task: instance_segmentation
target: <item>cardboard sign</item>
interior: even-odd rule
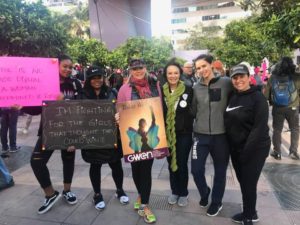
[[[78,149],[114,149],[117,142],[117,129],[114,116],[115,114],[115,104],[110,100],[71,100],[69,101],[56,101],[44,102],[42,113],[43,137],[43,150],[67,149],[68,146],[74,146]]]
[[[60,93],[59,82],[59,72],[58,59],[48,58],[15,57],[0,57],[0,107],[9,107],[16,104],[23,106],[41,106],[43,100],[55,100]]]
[[[137,100],[120,103],[117,103],[117,109],[120,114],[120,120],[119,127],[121,135],[123,153],[125,162],[132,162],[144,160],[148,160],[154,158],[162,158],[169,155],[168,147],[166,138],[164,121],[161,101],[159,97],[149,98],[141,100]]]

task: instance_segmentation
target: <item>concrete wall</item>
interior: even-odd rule
[[[128,37],[136,36],[140,36],[151,37],[151,23],[150,25],[151,17],[151,0],[89,0],[89,9],[91,36],[94,38],[101,40],[106,44],[109,49],[113,49],[117,47],[126,41]]]

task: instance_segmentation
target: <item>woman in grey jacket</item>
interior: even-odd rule
[[[211,203],[207,211],[207,216],[216,216],[222,208],[222,200],[225,189],[226,179],[226,172],[229,159],[229,149],[226,137],[223,117],[227,104],[228,97],[232,90],[232,85],[230,79],[226,77],[215,77],[211,64],[213,60],[212,56],[203,54],[197,57],[194,61],[196,71],[201,77],[199,82],[193,87],[193,101],[192,106],[195,117],[194,130],[194,142],[192,152],[192,173],[197,187],[201,197],[200,206],[204,207],[208,206],[208,200],[211,190],[206,181],[205,176],[205,165],[208,154],[210,154],[212,158],[215,172],[212,192]]]

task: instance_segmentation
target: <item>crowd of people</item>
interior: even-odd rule
[[[191,154],[191,172],[200,196],[199,205],[207,210],[207,216],[217,216],[223,206],[222,201],[226,184],[226,172],[230,158],[240,185],[244,209],[231,217],[234,222],[250,225],[259,220],[256,209],[257,187],[258,180],[271,147],[268,123],[269,109],[268,102],[272,105],[273,125],[273,135],[272,139],[274,148],[270,155],[277,160],[281,160],[281,136],[284,120],[287,120],[291,133],[290,158],[299,160],[298,148],[299,136],[299,109],[300,77],[291,58],[283,57],[274,67],[268,76],[262,77],[263,70],[258,66],[252,71],[248,63],[243,62],[226,71],[220,60],[214,60],[211,55],[204,54],[196,57],[194,61],[180,65],[175,58],[170,60],[159,73],[148,73],[145,62],[140,57],[129,61],[128,76],[123,76],[121,69],[116,69],[109,77],[105,66],[89,66],[82,82],[71,76],[73,65],[71,58],[65,55],[59,57],[59,76],[61,94],[57,97],[58,101],[77,99],[113,99],[120,102],[156,97],[160,97],[164,115],[167,140],[170,154],[167,158],[169,167],[170,189],[169,204],[184,207],[188,204],[189,193],[188,188],[188,159]],[[53,187],[47,164],[54,150],[42,151],[42,125],[41,121],[36,144],[30,161],[33,172],[45,195],[45,201],[38,210],[39,214],[47,213],[62,195],[68,204],[77,204],[77,198],[71,187],[75,165],[75,145],[61,151],[63,167],[63,189],[62,194]],[[118,132],[118,151],[102,150],[81,149],[82,158],[90,164],[89,176],[94,193],[93,198],[96,210],[103,210],[106,206],[101,191],[101,166],[107,162],[111,169],[116,188],[116,196],[122,205],[129,203],[129,199],[123,188],[123,179],[121,139]],[[152,167],[154,159],[131,162],[132,175],[137,194],[133,207],[146,223],[154,223],[157,219],[149,204],[152,182]],[[17,152],[19,148],[16,143],[16,129],[19,110],[29,115],[40,115],[42,107],[22,107],[15,105],[10,108],[3,108],[1,119],[1,140],[3,157],[9,152]],[[207,182],[205,176],[205,165],[209,154],[212,158],[214,169],[214,181],[211,187]],[[4,188],[14,186],[14,180],[0,157],[0,170],[5,179]],[[115,116],[117,127],[121,116],[117,112]],[[140,138],[145,138],[145,130],[140,130]],[[9,129],[9,145],[6,137]]]

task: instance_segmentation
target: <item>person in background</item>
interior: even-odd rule
[[[42,150],[42,120],[38,132],[38,139],[35,146],[32,154],[30,163],[33,171],[40,185],[43,190],[45,195],[45,199],[43,204],[38,210],[38,214],[43,214],[50,210],[55,203],[57,202],[61,195],[58,191],[54,189],[51,182],[50,175],[47,164],[54,151],[55,150]],[[60,89],[61,93],[57,99],[60,100],[68,100],[77,99],[79,94],[82,90],[81,82],[77,80],[70,77],[72,70],[72,61],[70,57],[66,55],[59,56],[59,67]],[[71,191],[71,185],[74,172],[75,154],[75,146],[69,146],[68,149],[61,150],[61,155],[63,166],[63,183],[64,187],[62,193],[63,197],[69,205],[73,205],[77,203],[77,198],[75,194]],[[43,107],[24,107],[23,110],[26,113],[32,115],[37,115],[41,113]]]
[[[257,85],[259,89],[262,90],[264,84],[262,79],[262,75],[263,71],[260,67],[256,67],[254,70],[254,78],[256,82],[256,87]]]
[[[129,68],[130,76],[128,83],[124,84],[120,89],[118,95],[117,101],[121,103],[127,101],[142,99],[161,96],[160,86],[156,79],[148,76],[146,66],[142,59],[132,59],[129,64]],[[151,191],[152,181],[152,167],[154,158],[149,160],[139,161],[131,163],[132,173],[133,178],[136,188],[138,192],[138,197],[134,204],[134,209],[138,211],[138,215],[143,216],[145,223],[152,223],[156,222],[156,217],[149,207],[149,200]],[[116,117],[117,123],[119,120],[118,113]]]
[[[191,113],[191,107],[193,95],[193,91],[191,87],[185,85],[183,81],[180,81],[180,77],[182,73],[182,70],[179,64],[173,59],[167,63],[164,69],[164,75],[167,81],[164,85],[162,90],[163,94],[163,108],[166,125],[166,132],[169,149],[171,153],[170,157],[167,158],[169,164],[170,184],[172,193],[168,198],[168,203],[172,205],[177,203],[181,207],[188,205],[188,178],[189,180],[188,171],[188,159],[192,143],[192,137],[193,117]]]
[[[190,62],[185,62],[183,68],[183,73],[181,75],[180,80],[182,80],[185,84],[186,86],[193,87],[193,86],[195,82],[196,84],[197,80],[194,75],[193,72],[193,64]]]
[[[2,108],[1,119],[1,134],[2,154],[6,156],[8,152],[12,152],[12,153],[16,152],[20,150],[20,146],[17,146],[17,126],[18,118],[21,106],[16,105],[11,107],[6,108]],[[8,143],[8,135],[9,137],[9,146]]]
[[[273,125],[273,132],[272,141],[274,149],[271,151],[270,156],[277,160],[281,160],[281,135],[284,123],[286,119],[291,132],[290,141],[289,154],[290,158],[296,160],[300,159],[298,152],[299,134],[299,104],[300,82],[300,74],[295,72],[296,67],[293,62],[292,58],[288,57],[283,57],[276,65],[272,74],[265,88],[264,95],[269,101],[272,106]]]
[[[9,171],[6,166],[1,156],[0,159],[0,176],[1,174],[0,179],[1,177],[0,182],[0,191],[1,191],[7,188],[14,186],[14,182],[13,178],[9,172]]]
[[[223,64],[220,60],[215,60],[214,62],[213,60],[212,66],[215,76],[225,76],[225,70]]]
[[[226,181],[226,172],[229,159],[229,149],[224,124],[223,115],[225,111],[230,93],[232,92],[232,85],[230,79],[227,77],[215,76],[212,67],[213,57],[206,54],[198,56],[194,61],[196,72],[200,74],[201,78],[193,88],[193,98],[192,107],[195,120],[193,131],[194,131],[194,141],[192,151],[192,168],[191,170],[197,187],[201,197],[200,204],[201,207],[207,207],[211,190],[206,181],[205,174],[205,170],[206,160],[209,154],[211,155],[213,162],[215,172],[212,193],[211,203],[207,211],[207,216],[216,216],[222,208],[222,199],[224,194]]]
[[[121,160],[122,154],[121,143],[119,135],[118,138],[118,149],[106,149],[96,150],[82,149],[82,156],[84,160],[90,163],[90,167],[89,174],[92,185],[93,186],[94,194],[93,198],[96,210],[103,210],[105,207],[105,203],[103,197],[101,193],[101,168],[103,163],[108,163],[112,171],[112,176],[116,186],[116,197],[119,199],[120,203],[124,205],[129,203],[129,198],[125,193],[123,189],[123,172]],[[106,85],[105,78],[105,71],[104,67],[96,66],[90,66],[87,72],[87,79],[84,86],[83,91],[81,95],[81,99],[105,99],[115,101],[117,97],[117,90],[111,88]]]
[[[243,212],[237,214],[232,217],[233,222],[240,223],[247,225],[251,225],[259,220],[256,211],[257,187],[257,183],[269,151],[271,143],[269,135],[268,120],[269,111],[268,104],[259,87],[250,86],[250,76],[248,68],[244,65],[238,65],[232,68],[231,78],[235,91],[229,101],[224,117],[226,132],[229,141],[231,160],[238,180],[241,188],[243,203]]]

